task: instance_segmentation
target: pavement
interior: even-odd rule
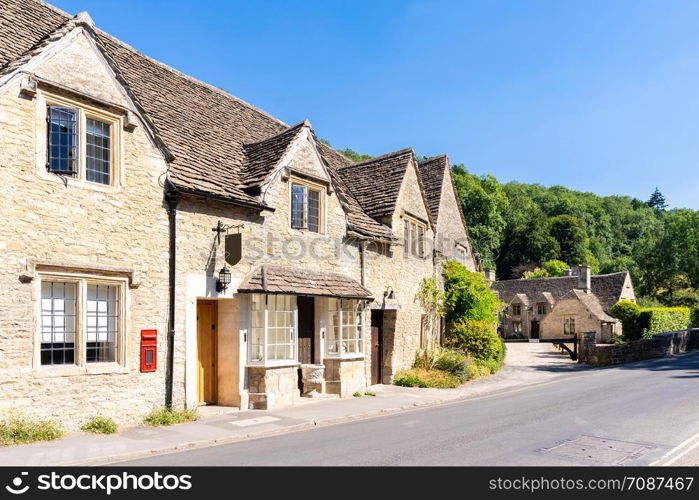
[[[494,376],[467,383],[456,389],[425,389],[380,385],[369,388],[376,395],[351,398],[303,399],[299,405],[267,411],[255,410],[241,411],[235,408],[217,407],[201,407],[199,421],[168,427],[135,427],[127,428],[114,435],[98,435],[75,432],[60,440],[26,445],[0,448],[0,465],[97,465],[157,455],[303,430],[401,412],[413,409],[513,390],[550,381],[590,369],[572,362],[549,344],[525,343],[509,343],[505,367]]]
[[[699,350],[682,355],[603,368],[574,371],[537,384],[455,400],[437,405],[280,435],[123,462],[117,465],[165,466],[178,465],[317,465],[426,466],[436,465],[535,466],[699,465],[696,454],[699,442]]]

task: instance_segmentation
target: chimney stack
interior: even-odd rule
[[[591,267],[587,265],[578,265],[577,268],[578,284],[578,288],[582,290],[587,294],[591,293]]]
[[[487,270],[485,270],[485,275],[489,283],[490,284],[491,284],[496,281],[496,275],[495,270],[489,269]]]

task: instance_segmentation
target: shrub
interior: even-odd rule
[[[467,358],[463,354],[450,349],[439,348],[430,350],[418,352],[413,368],[420,368],[428,370],[441,370],[452,374],[464,381],[466,374],[466,366]]]
[[[421,368],[412,368],[410,369],[401,371],[395,376],[394,383],[395,385],[407,387],[434,388],[455,388],[461,385],[464,380],[448,372],[440,370],[429,370]]]
[[[374,392],[368,391],[364,393],[365,396],[374,397],[377,395]]]
[[[362,397],[363,394],[360,392],[355,392],[354,394],[353,392],[353,397]]]
[[[699,328],[699,308],[696,308],[692,310],[691,321],[691,326],[695,328]]]
[[[95,416],[86,422],[81,428],[84,432],[96,433],[101,434],[112,434],[117,432],[118,427],[115,421],[111,418],[99,416]]]
[[[452,330],[450,336],[447,340],[448,344],[458,349],[474,359],[481,360],[486,360],[490,359],[503,360],[505,353],[505,346],[503,341],[495,332],[492,326],[486,322],[478,321],[467,321],[454,325]]]
[[[33,419],[16,416],[0,422],[0,446],[30,443],[40,441],[49,441],[61,438],[64,434],[63,429],[55,422],[48,420]]]
[[[691,309],[684,307],[674,307],[672,308],[652,308],[642,309],[638,317],[638,324],[644,338],[649,338],[658,333],[673,331],[684,330],[691,327]]]
[[[166,426],[189,422],[197,420],[198,416],[195,410],[181,409],[175,409],[162,408],[158,409],[155,409],[144,418],[144,424],[152,426]]]
[[[611,315],[622,322],[622,335],[625,340],[637,340],[641,337],[642,331],[640,327],[639,320],[641,309],[637,304],[629,301],[620,301],[613,306],[610,311]]]
[[[489,369],[479,362],[474,360],[468,364],[467,369],[467,380],[473,380],[490,375],[491,373]]]
[[[444,307],[446,312],[446,319],[448,323],[456,323],[471,320],[486,322],[495,328],[498,322],[498,314],[504,305],[492,291],[486,278],[480,273],[472,272],[458,262],[450,260],[444,263],[443,272],[445,291]]]

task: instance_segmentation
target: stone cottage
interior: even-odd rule
[[[452,255],[472,269],[476,268],[445,155],[420,164],[410,148],[355,164],[318,140],[308,120],[291,126],[225,92],[152,60],[97,28],[85,12],[74,17],[38,0],[0,0],[0,215],[3,220],[0,239],[0,406],[62,419],[70,426],[79,418],[100,414],[132,422],[156,406],[214,404],[258,408],[294,403],[304,391],[302,364],[315,375],[313,389],[346,396],[373,383],[390,382],[395,372],[412,364],[417,349],[439,341],[426,337],[424,313],[414,299],[422,279],[438,272],[437,263]]]
[[[566,271],[563,277],[495,281],[491,285],[492,289],[506,305],[500,319],[499,331],[505,339],[559,339],[572,338],[576,333],[595,332],[597,343],[610,342],[614,336],[621,334],[621,323],[609,315],[610,309],[620,300],[635,301],[635,294],[630,275],[627,271],[601,275],[591,275],[590,267],[580,265]]]

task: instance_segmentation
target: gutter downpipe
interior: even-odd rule
[[[181,197],[174,187],[169,185],[166,192],[166,197],[169,225],[169,302],[167,340],[166,390],[165,397],[165,405],[168,409],[172,409],[173,397],[174,365],[175,316],[176,302],[176,221],[177,207]]]

